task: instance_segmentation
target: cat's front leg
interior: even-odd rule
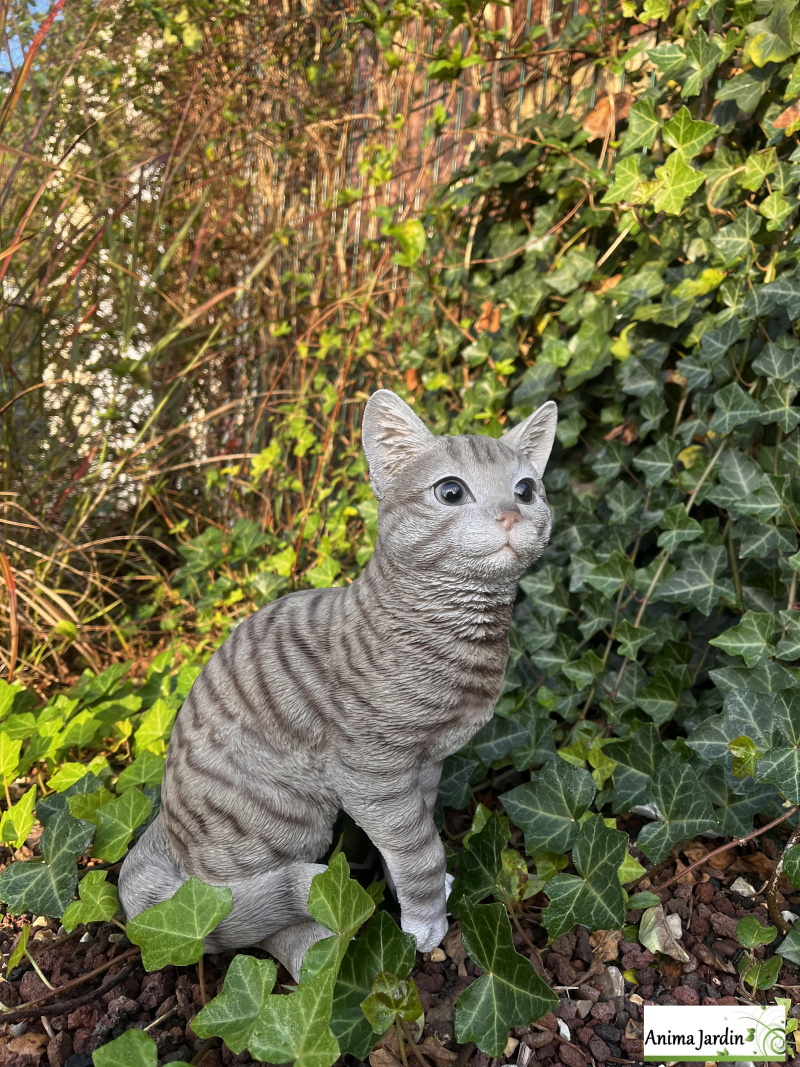
[[[416,937],[418,951],[429,951],[440,944],[448,928],[446,913],[446,866],[444,850],[416,772],[405,773],[389,772],[377,775],[368,782],[360,781],[358,795],[342,796],[343,807],[368,835],[381,853],[401,907],[401,928]]]

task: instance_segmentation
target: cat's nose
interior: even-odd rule
[[[497,521],[501,523],[507,532],[521,519],[521,514],[518,509],[509,509],[501,512],[497,517]]]

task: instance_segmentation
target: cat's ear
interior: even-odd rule
[[[539,475],[543,475],[554,441],[557,422],[557,405],[552,401],[547,401],[529,416],[502,436],[501,440],[514,450],[521,453],[532,463]]]
[[[406,403],[390,390],[382,389],[372,394],[366,405],[362,425],[362,440],[370,471],[370,477],[374,493],[379,499],[388,481],[396,469],[428,449],[436,438]]]

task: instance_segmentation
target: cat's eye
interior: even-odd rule
[[[532,501],[534,494],[534,485],[531,479],[522,479],[515,485],[515,497],[517,501],[526,504]]]
[[[434,494],[437,500],[442,503],[447,505],[454,506],[462,505],[466,503],[471,499],[471,495],[466,485],[458,479],[454,478],[447,478],[437,484],[434,488]]]

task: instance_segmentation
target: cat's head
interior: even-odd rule
[[[519,577],[542,554],[550,535],[551,520],[542,478],[555,436],[558,409],[549,401],[499,439],[478,435],[450,437],[433,435],[407,404],[389,390],[379,390],[370,397],[364,413],[362,436],[373,490],[379,502],[379,536],[382,550],[400,565],[415,570],[484,579]]]

